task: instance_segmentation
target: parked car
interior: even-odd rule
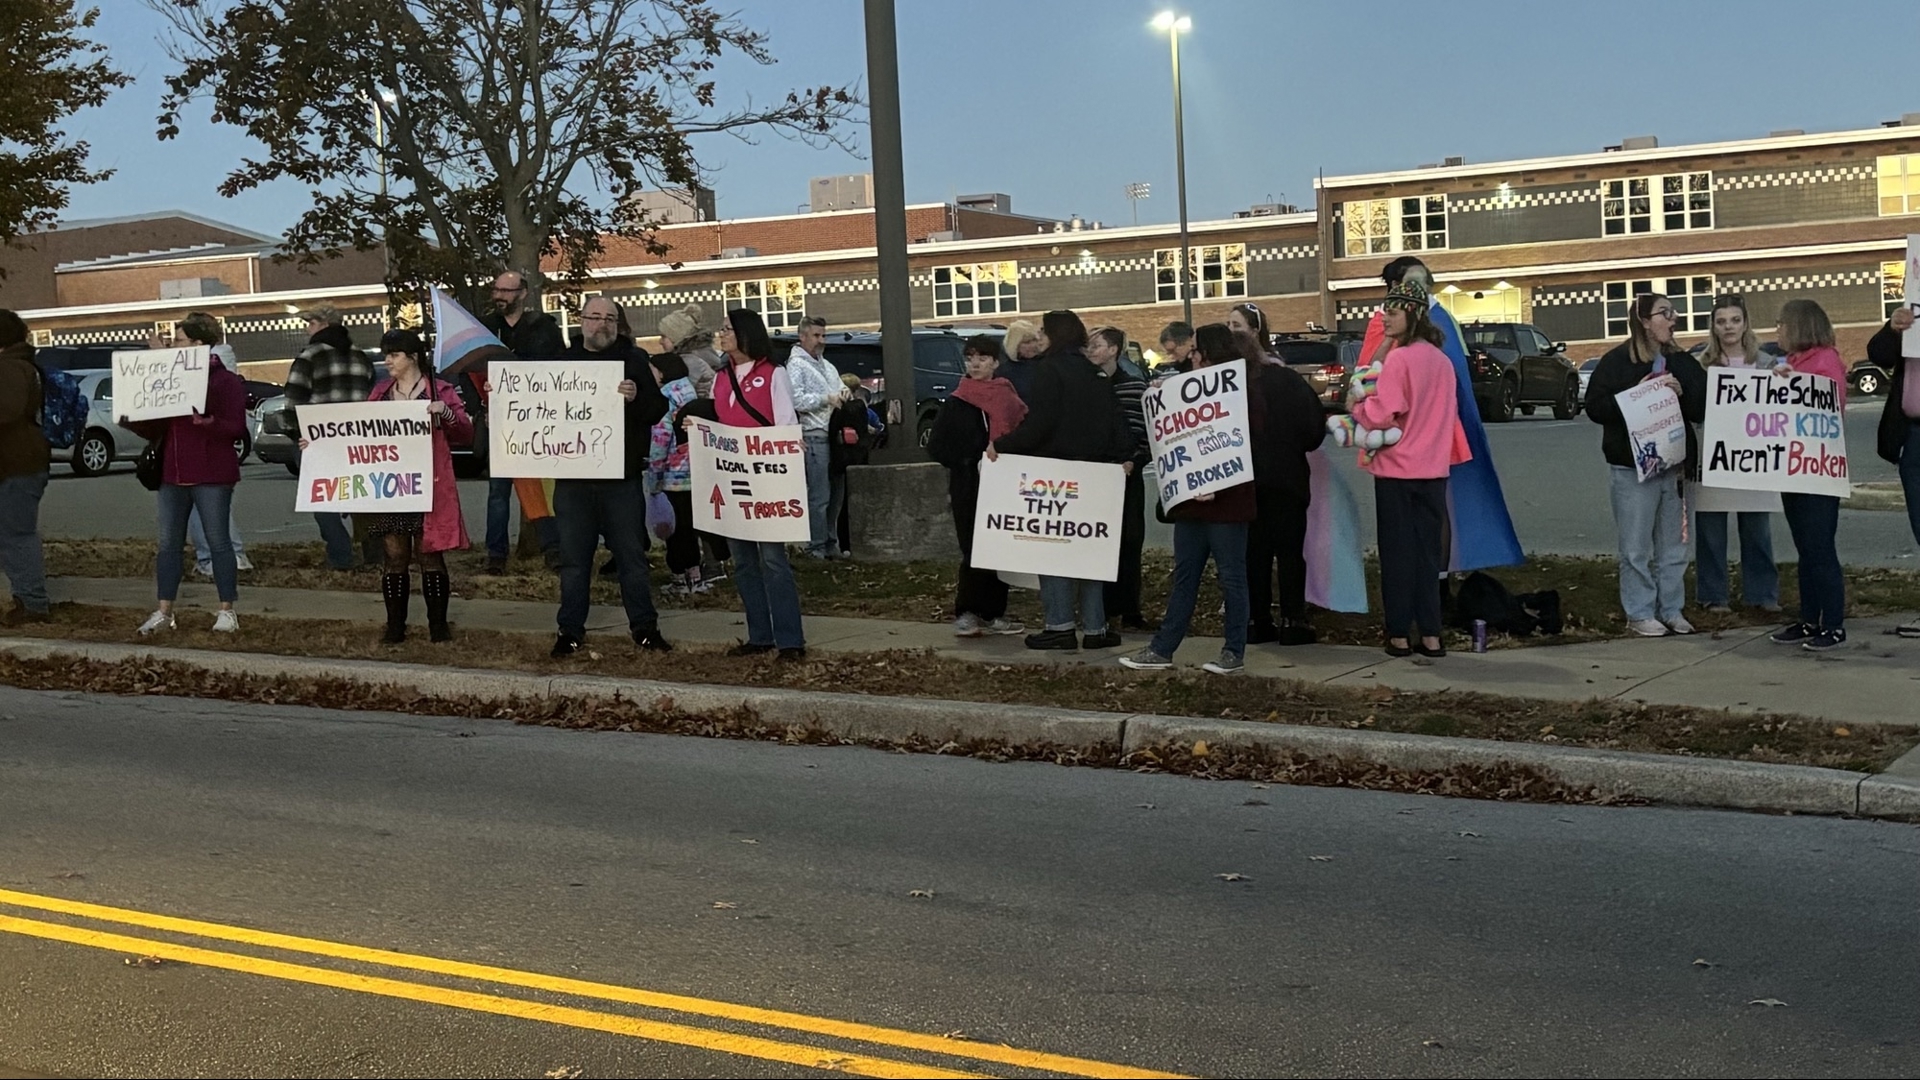
[[[1361,336],[1345,332],[1330,333],[1284,333],[1275,336],[1272,346],[1276,353],[1289,367],[1302,376],[1320,399],[1324,411],[1345,412],[1348,386],[1359,359]]]
[[[1576,404],[1576,410],[1584,410],[1587,390],[1593,372],[1601,358],[1596,356],[1583,361],[1578,367],[1578,396]]]
[[[1493,422],[1509,422],[1517,409],[1530,416],[1538,405],[1551,405],[1555,418],[1570,419],[1579,411],[1580,379],[1574,364],[1565,357],[1566,344],[1552,342],[1531,325],[1514,323],[1473,323],[1461,328],[1477,404],[1483,419]]]
[[[963,352],[966,339],[978,333],[1004,335],[1002,328],[916,328],[912,331],[915,374],[913,429],[919,446],[924,447],[942,404],[964,375]],[[843,374],[854,373],[870,400],[884,395],[885,388],[880,333],[872,331],[842,331],[827,333],[824,356]],[[798,340],[794,334],[781,333],[772,338],[776,354],[785,355]]]
[[[76,372],[112,371],[112,353],[120,349],[144,348],[144,344],[130,344],[123,345],[44,346],[35,349],[34,359],[43,369],[51,371],[60,370]]]
[[[1862,360],[1855,363],[1848,371],[1848,380],[1851,391],[1862,396],[1874,396],[1886,392],[1891,379],[1891,374],[1870,360]]]
[[[71,464],[76,476],[94,476],[106,472],[115,461],[136,459],[146,444],[145,439],[117,423],[113,403],[111,370],[74,371],[81,383],[81,392],[89,401],[87,428],[71,450]],[[238,460],[243,464],[252,453],[260,431],[260,417],[256,410],[248,409],[248,432],[234,444]]]

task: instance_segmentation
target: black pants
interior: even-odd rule
[[[1439,637],[1442,629],[1439,575],[1443,567],[1442,528],[1447,515],[1446,478],[1411,480],[1375,477],[1376,511],[1382,598],[1387,638],[1409,638],[1416,624],[1423,636]]]
[[[1145,491],[1142,473],[1136,468],[1126,479],[1117,579],[1105,585],[1104,594],[1106,611],[1110,621],[1122,618],[1142,622],[1141,603],[1142,580],[1141,561],[1145,527]]]
[[[1004,617],[1007,608],[1008,588],[995,571],[976,568],[970,563],[978,495],[977,473],[968,470],[962,475],[955,475],[949,491],[951,509],[959,548],[961,552],[954,606],[955,618],[971,613],[986,623]]]
[[[1249,532],[1247,572],[1251,623],[1256,626],[1272,626],[1274,598],[1272,586],[1277,561],[1279,614],[1284,620],[1306,623],[1306,565],[1304,556],[1309,504],[1279,489],[1256,487],[1257,515]]]

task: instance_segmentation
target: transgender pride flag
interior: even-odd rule
[[[498,338],[444,291],[436,287],[431,290],[432,311],[435,328],[434,363],[436,371],[442,374],[461,374],[476,368],[482,369],[490,359],[513,359],[514,355]]]
[[[1307,455],[1311,476],[1311,491],[1304,553],[1307,573],[1306,598],[1309,603],[1329,611],[1364,613],[1368,611],[1368,597],[1362,554],[1363,542],[1358,504],[1350,485],[1325,445]]]

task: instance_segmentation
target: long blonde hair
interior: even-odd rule
[[[1019,360],[1018,352],[1019,346],[1026,340],[1035,336],[1037,328],[1033,322],[1022,319],[1015,320],[1008,324],[1002,343],[1002,350],[1007,358],[1013,360]]]
[[[1716,318],[1720,310],[1736,309],[1742,313],[1743,331],[1740,344],[1744,360],[1751,366],[1759,366],[1760,362],[1758,340],[1752,325],[1751,316],[1741,296],[1727,295],[1714,299],[1712,313]],[[1710,336],[1701,362],[1706,366],[1726,366],[1726,355],[1717,330],[1710,328]]]

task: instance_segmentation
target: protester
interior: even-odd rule
[[[1071,460],[1120,463],[1130,473],[1136,444],[1109,381],[1084,354],[1089,338],[1080,318],[1069,310],[1048,311],[1042,324],[1048,350],[1035,364],[1029,391],[1022,394],[1030,412],[1016,430],[990,443],[984,454],[991,460],[1004,453]],[[1114,648],[1121,643],[1120,635],[1109,628],[1104,599],[1105,581],[1043,575],[1039,579],[1046,621],[1042,632],[1027,636],[1024,643],[1032,649]],[[1084,631],[1084,641],[1075,634],[1076,625]],[[1080,619],[1074,617],[1076,596]]]
[[[843,557],[850,557],[852,553],[847,517],[847,469],[852,466],[868,464],[877,435],[884,429],[861,396],[859,376],[850,372],[839,375],[846,396],[830,415],[828,425],[830,495],[826,512],[834,538]]]
[[[1229,675],[1243,670],[1249,615],[1245,567],[1249,524],[1256,514],[1255,485],[1251,480],[1224,490],[1196,495],[1165,512],[1173,523],[1174,572],[1171,590],[1160,625],[1149,646],[1118,661],[1129,669],[1148,670],[1170,669],[1173,657],[1188,631],[1205,566],[1211,558],[1225,603],[1224,646],[1218,658],[1201,665],[1206,672]],[[1189,357],[1196,368],[1206,368],[1243,358],[1243,347],[1253,354],[1247,391],[1250,437],[1256,459],[1256,476],[1263,441],[1276,435],[1264,424],[1266,380],[1258,378],[1259,354],[1252,336],[1238,335],[1222,323],[1200,326]]]
[[[714,341],[729,362],[715,378],[714,409],[719,423],[741,428],[798,425],[785,359],[774,359],[770,339],[760,315],[747,309],[732,309]],[[729,651],[729,656],[749,656],[776,651],[780,660],[804,659],[806,651],[799,596],[783,543],[727,539],[734,564],[733,576],[744,610],[748,631],[746,640]]]
[[[962,637],[1025,633],[1025,625],[1006,618],[1008,587],[995,571],[972,566],[973,532],[978,503],[980,458],[989,444],[1016,429],[1029,411],[1010,381],[996,374],[1002,365],[998,341],[991,335],[969,337],[963,352],[966,374],[941,409],[930,432],[927,448],[930,457],[947,468],[950,507],[961,555],[954,605],[954,633]]]
[[[1270,332],[1264,314],[1258,306],[1250,302],[1244,302],[1231,307],[1224,322],[1232,332],[1250,334],[1255,340],[1263,358],[1267,363],[1278,364],[1282,362],[1273,352]]]
[[[372,362],[365,353],[355,348],[336,308],[323,304],[304,313],[309,338],[307,347],[292,361],[283,390],[296,424],[300,405],[356,403],[365,401],[375,382]],[[354,539],[343,514],[317,511],[312,516],[325,544],[328,565],[336,571],[351,571],[357,564]]]
[[[1439,578],[1444,566],[1442,528],[1447,512],[1447,490],[1450,467],[1465,456],[1453,370],[1447,355],[1441,351],[1442,335],[1429,319],[1429,297],[1421,285],[1404,281],[1388,291],[1384,306],[1384,331],[1390,344],[1375,391],[1350,401],[1353,419],[1370,429],[1400,428],[1402,439],[1367,456],[1361,464],[1374,478],[1382,603],[1385,617],[1386,651],[1390,656],[1444,656]],[[1417,644],[1412,642],[1413,629],[1420,631]]]
[[[848,392],[833,364],[824,358],[826,322],[820,317],[802,319],[796,344],[791,347],[786,368],[793,390],[793,403],[802,428],[810,533],[807,555],[820,560],[839,558],[842,554],[828,510],[831,499],[829,424],[834,410],[847,400]]]
[[[233,444],[246,433],[244,382],[235,373],[218,363],[209,365],[205,407],[189,415],[156,420],[122,422],[126,428],[155,444],[161,457],[161,486],[157,493],[158,550],[156,556],[157,609],[137,628],[142,636],[177,627],[173,609],[184,567],[183,550],[190,512],[197,508],[207,531],[213,574],[220,606],[212,630],[230,634],[240,628],[233,606],[237,599],[236,562],[228,533],[234,489],[241,476]]]
[[[676,525],[665,541],[667,567],[672,577],[670,590],[681,595],[709,593],[711,585],[703,576],[701,562],[702,535],[696,528],[691,499],[690,456],[684,431],[677,423],[685,406],[699,399],[684,359],[674,352],[651,357],[651,371],[666,405],[665,415],[652,427],[647,463],[649,494],[664,494],[672,510]]]
[[[1716,500],[1754,506],[1779,505],[1778,495],[1764,492],[1736,492],[1690,485],[1687,499],[1694,509],[1693,523],[1696,539],[1696,602],[1710,612],[1731,613],[1728,556],[1728,514],[1737,516],[1743,604],[1772,613],[1780,612],[1778,576],[1772,548],[1772,513],[1766,509],[1708,509]],[[1701,359],[1704,367],[1752,368],[1772,366],[1762,354],[1742,297],[1729,295],[1716,298],[1712,312],[1712,333]]]
[[[1126,349],[1127,335],[1117,328],[1103,327],[1091,333],[1086,356],[1107,378],[1136,445],[1126,480],[1123,516],[1121,524],[1118,578],[1105,584],[1105,607],[1110,620],[1116,619],[1123,630],[1148,633],[1156,627],[1149,626],[1141,610],[1141,558],[1144,541],[1146,508],[1144,469],[1152,457],[1142,399],[1148,385],[1119,361]]]
[[[1000,369],[1000,376],[1009,380],[1023,399],[1027,397],[1035,373],[1038,369],[1040,357],[1047,351],[1047,338],[1030,320],[1018,319],[1009,323],[1002,339],[1002,355],[1006,358]]]
[[[1698,474],[1698,445],[1693,425],[1704,420],[1707,375],[1696,359],[1674,344],[1675,308],[1664,294],[1637,295],[1630,309],[1630,338],[1603,356],[1591,376],[1584,407],[1591,420],[1603,426],[1602,451],[1609,466],[1611,501],[1618,532],[1620,600],[1632,632],[1651,637],[1694,632],[1682,611],[1685,601],[1684,578],[1688,557],[1683,528],[1686,514],[1681,473]],[[1677,394],[1686,424],[1686,467],[1642,482],[1627,428],[1616,396],[1644,382],[1660,382]]]
[[[1914,324],[1914,312],[1904,305],[1894,311],[1890,320],[1868,343],[1868,358],[1890,374],[1889,394],[1877,430],[1877,448],[1881,457],[1897,467],[1903,489],[1909,522],[1916,543],[1920,543],[1920,370],[1903,356],[1902,337]],[[1920,638],[1920,617],[1896,627],[1895,633],[1904,638]]]
[[[179,323],[179,333],[193,344],[208,346],[213,360],[238,375],[237,357],[231,345],[224,343],[224,332],[218,320],[209,313],[193,312]],[[202,577],[212,577],[211,550],[196,508],[190,512],[188,526],[189,541],[196,551],[196,573]],[[255,569],[246,555],[243,541],[237,525],[237,515],[230,515],[229,534],[237,570],[244,572]]]
[[[521,360],[550,360],[561,356],[567,345],[558,323],[550,313],[529,308],[530,291],[525,273],[509,269],[497,275],[491,286],[490,310],[480,322]],[[483,574],[499,574],[505,571],[509,555],[509,529],[514,496],[513,478],[489,478],[485,544],[487,559]],[[553,516],[530,520],[548,567],[558,569],[560,561],[558,524]]]
[[[703,327],[701,308],[696,304],[690,304],[663,317],[656,328],[668,350],[682,357],[699,397],[713,397],[713,379],[725,365],[725,360],[714,345],[715,334]]]
[[[1800,600],[1800,620],[1772,634],[1770,640],[1780,644],[1798,644],[1808,651],[1826,651],[1845,645],[1845,580],[1836,545],[1840,496],[1786,491],[1782,495],[1783,513],[1797,551],[1796,575]],[[1847,369],[1835,347],[1835,334],[1826,312],[1813,300],[1790,300],[1782,307],[1774,338],[1787,355],[1773,367],[1776,374],[1783,376],[1801,372],[1834,380],[1839,414],[1844,415],[1847,395]]]
[[[0,570],[8,579],[13,604],[0,620],[7,626],[48,622],[51,618],[38,516],[50,473],[50,449],[41,423],[45,381],[33,358],[35,352],[26,323],[12,310],[0,310]]]
[[[1162,330],[1158,340],[1161,352],[1164,358],[1163,369],[1186,373],[1192,369],[1191,353],[1193,348],[1194,328],[1184,321],[1172,321]]]
[[[1264,364],[1254,337],[1245,334],[1236,338],[1247,360],[1251,381],[1261,387],[1263,404],[1254,421],[1265,426],[1264,436],[1256,441],[1254,484],[1257,513],[1249,529],[1246,568],[1249,603],[1248,642],[1300,646],[1318,641],[1306,603],[1307,571],[1305,553],[1312,489],[1309,456],[1328,436],[1320,398],[1302,376],[1285,364]],[[1276,625],[1273,613],[1276,596],[1280,617]]]

